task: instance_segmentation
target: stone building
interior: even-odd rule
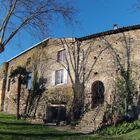
[[[32,82],[35,76],[35,72],[37,75],[37,81],[40,89],[42,85],[46,89],[33,98],[34,102],[32,112],[36,112],[36,117],[44,119],[48,122],[53,122],[57,123],[58,119],[64,122],[68,117],[69,112],[72,105],[73,94],[72,83],[72,79],[75,80],[75,71],[77,70],[80,82],[84,82],[85,91],[84,94],[84,110],[85,112],[76,128],[84,132],[90,132],[97,129],[101,125],[107,104],[111,105],[115,95],[115,90],[114,86],[115,80],[120,71],[120,65],[125,69],[129,68],[128,67],[128,61],[130,67],[132,71],[132,76],[135,81],[137,89],[137,93],[139,94],[140,75],[140,56],[139,58],[140,50],[140,25],[128,26],[130,27],[116,28],[116,27],[112,30],[91,35],[79,38],[48,38],[26,50],[18,55],[12,58],[3,64],[0,71],[0,110],[12,114],[16,114],[16,110],[18,78],[17,77],[13,78],[10,77],[11,72],[19,66],[25,67],[29,73],[30,77],[28,80],[26,85],[22,85],[21,91],[20,112],[21,115],[25,115],[28,97],[31,93],[32,87]],[[136,105],[138,102],[136,100]]]

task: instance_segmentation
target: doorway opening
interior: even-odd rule
[[[91,89],[92,93],[92,108],[94,108],[100,104],[103,104],[104,102],[104,92],[105,90],[103,82],[99,81],[95,81],[92,85],[92,91]]]
[[[66,106],[62,104],[60,105],[54,105],[56,104],[48,106],[47,111],[47,123],[54,123],[59,124],[61,122],[66,120]]]

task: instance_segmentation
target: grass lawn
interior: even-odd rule
[[[2,113],[0,113],[0,140],[113,140],[111,139],[116,140],[140,140],[140,129],[135,130],[125,135],[120,136],[116,137],[107,136],[91,135],[85,135],[73,133],[68,132],[64,131],[59,131],[53,128],[49,128],[46,126],[41,125],[37,125],[29,124],[22,120],[19,121],[15,120],[15,117],[11,115],[6,115]]]

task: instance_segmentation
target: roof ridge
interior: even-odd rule
[[[138,25],[134,25],[120,28],[116,29],[109,30],[102,32],[97,33],[82,37],[76,39],[80,40],[80,41],[89,39],[99,37],[101,36],[114,34],[123,32],[127,31],[140,29],[140,24],[136,24]]]
[[[46,41],[50,39],[49,37],[35,44],[23,51],[11,58],[6,62],[9,62],[14,59],[18,57],[26,52],[27,52],[37,46]]]

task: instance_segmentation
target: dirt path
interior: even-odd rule
[[[54,128],[57,130],[62,131],[66,131],[74,133],[76,133],[75,129],[74,128],[74,127],[68,125],[64,126],[58,126],[54,125],[56,126],[49,126],[47,127]]]

